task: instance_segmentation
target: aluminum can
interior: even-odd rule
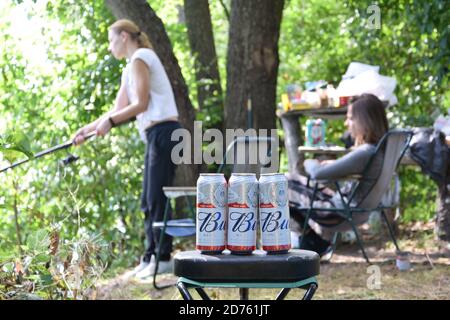
[[[220,254],[226,247],[226,218],[227,196],[227,184],[223,174],[200,174],[197,184],[196,223],[196,249],[206,254]]]
[[[326,128],[326,123],[321,119],[311,120],[313,119],[308,119],[306,123],[305,140],[305,145],[311,147],[316,147],[325,146]]]
[[[288,184],[287,179],[284,174],[277,173],[271,174],[261,174],[259,181],[259,207],[261,238],[262,249],[268,252],[268,254],[278,254],[287,253],[291,247],[289,222],[290,220],[288,202]]]
[[[258,206],[258,182],[255,174],[249,173],[233,173],[229,180],[228,195],[227,248],[233,254],[251,254],[253,250],[256,250],[256,233]]]

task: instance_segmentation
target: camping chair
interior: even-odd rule
[[[163,191],[167,198],[165,209],[162,221],[156,222],[153,223],[152,227],[161,229],[160,237],[155,262],[155,271],[153,277],[153,286],[157,289],[161,289],[169,287],[170,285],[158,286],[156,281],[160,258],[160,253],[165,233],[173,237],[186,237],[195,235],[196,231],[195,220],[195,211],[193,206],[190,201],[189,197],[196,196],[196,187],[163,187]],[[190,211],[191,218],[178,219],[168,220],[171,199],[175,199],[179,197],[185,197]]]
[[[367,263],[371,263],[364,249],[364,245],[358,233],[354,219],[354,214],[360,214],[379,210],[388,227],[390,236],[397,250],[400,251],[392,228],[385,213],[385,209],[392,208],[384,204],[382,200],[383,196],[388,190],[396,169],[408,146],[412,136],[412,131],[398,129],[387,132],[379,142],[374,153],[365,168],[361,176],[344,177],[338,180],[316,180],[314,186],[309,209],[308,207],[302,234],[305,234],[311,214],[315,211],[320,211],[335,212],[346,220],[351,226],[354,232],[359,246]],[[320,208],[314,207],[314,203],[319,187],[319,183],[334,184],[342,202],[343,208]],[[372,164],[377,155],[384,152],[381,169],[375,178],[370,189],[357,204],[351,202],[358,191],[362,181],[367,178],[368,170]],[[339,184],[339,180],[348,180],[350,179],[356,179],[356,183],[347,199],[343,195]],[[333,240],[333,251],[335,247],[337,232]],[[297,209],[305,211],[305,208],[297,208]],[[300,241],[300,249],[302,242]]]
[[[258,177],[260,173],[266,173],[271,171],[276,172],[278,169],[278,163],[276,163],[276,168],[271,168],[272,144],[278,151],[278,140],[272,137],[260,136],[240,136],[235,138],[228,146],[223,158],[223,162],[219,167],[217,172],[222,173],[225,168],[226,160],[230,158],[233,152],[236,160],[244,160],[244,163],[233,164],[232,172],[255,172]],[[163,190],[168,199],[162,221],[153,223],[153,228],[157,228],[161,229],[160,238],[156,258],[155,272],[153,278],[153,284],[156,289],[163,289],[172,285],[158,286],[156,281],[158,268],[160,260],[159,253],[166,233],[174,237],[183,237],[192,236],[196,234],[195,221],[195,211],[190,204],[192,218],[184,219],[176,219],[172,220],[168,219],[170,204],[170,199],[184,196],[189,202],[189,196],[196,196],[196,187],[163,187]],[[262,156],[258,149],[260,157],[260,163],[253,163],[250,153],[255,146],[260,148],[263,143],[267,143]],[[245,154],[245,158],[243,159],[236,157],[239,150],[244,150]],[[258,145],[254,145],[256,142]]]

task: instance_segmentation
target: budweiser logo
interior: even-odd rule
[[[243,233],[247,232],[251,230],[253,231],[256,230],[256,216],[254,212],[248,212],[244,213],[240,212],[230,212],[229,215],[229,221],[231,228],[232,232],[238,232]]]
[[[225,222],[222,217],[222,213],[220,212],[200,212],[202,211],[198,212],[198,216],[199,228],[200,232],[214,232],[217,230],[225,230]]]
[[[278,230],[289,230],[289,220],[284,218],[283,219],[283,214],[281,211],[277,211],[265,212],[261,211],[261,224],[262,222],[261,228],[263,232],[274,232]]]

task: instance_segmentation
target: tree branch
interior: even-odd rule
[[[230,19],[230,14],[228,9],[226,5],[223,0],[219,0],[220,3],[224,10],[226,17],[229,23]]]

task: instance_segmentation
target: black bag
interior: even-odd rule
[[[444,184],[446,180],[446,176],[449,171],[448,168],[448,155],[449,149],[446,143],[444,134],[431,128],[418,128],[414,130],[414,134],[411,140],[409,148],[409,156],[420,165],[423,172],[431,177],[436,182],[440,185]]]

